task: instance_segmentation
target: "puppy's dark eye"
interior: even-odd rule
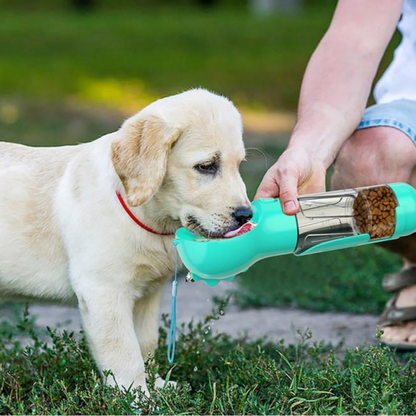
[[[207,163],[195,165],[194,168],[199,172],[203,174],[214,174],[217,172],[218,168],[218,167],[217,163],[213,162],[211,163]]]

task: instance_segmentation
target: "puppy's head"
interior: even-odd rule
[[[144,204],[151,199],[160,207],[160,215],[176,220],[192,231],[207,237],[220,237],[229,231],[235,230],[251,218],[251,210],[245,187],[239,172],[239,166],[245,156],[242,134],[241,116],[229,100],[201,89],[197,89],[156,101],[136,115],[125,122],[120,131],[120,139],[113,143],[112,156],[114,167],[124,186],[129,204],[134,207]]]

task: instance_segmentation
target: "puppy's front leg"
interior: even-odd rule
[[[152,357],[157,346],[159,321],[160,304],[163,291],[163,285],[151,295],[137,300],[134,307],[134,319],[136,334],[139,341],[143,357],[145,361]],[[165,384],[165,380],[157,375],[155,384],[155,388],[162,388]],[[175,382],[172,381],[168,383],[173,386],[177,386]]]
[[[134,302],[131,291],[128,287],[121,284],[117,286],[113,283],[103,282],[89,282],[76,288],[83,324],[92,353],[100,370],[112,370],[115,380],[111,376],[105,381],[111,385],[117,384],[126,388],[131,386],[135,388],[140,387],[145,394],[149,395],[146,384],[144,362],[134,328],[133,313]]]
[[[136,335],[140,345],[143,358],[146,361],[151,356],[152,356],[157,346],[158,336],[159,317],[160,305],[163,290],[163,286],[158,289],[152,294],[143,298],[137,299],[134,306],[134,322]]]

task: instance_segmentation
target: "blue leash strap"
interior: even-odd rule
[[[176,305],[177,289],[178,281],[177,283],[178,263],[178,254],[176,246],[177,242],[174,241],[173,246],[174,244],[175,256],[175,266],[174,279],[172,283],[172,288],[171,311],[171,319],[169,333],[168,338],[168,342],[167,357],[170,364],[172,364],[174,360],[175,353],[176,339]]]

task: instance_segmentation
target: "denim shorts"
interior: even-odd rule
[[[386,126],[395,128],[400,130],[408,136],[416,146],[416,101],[403,99],[387,103],[378,104],[368,107],[365,111],[362,120],[358,126],[357,130],[379,126]]]

